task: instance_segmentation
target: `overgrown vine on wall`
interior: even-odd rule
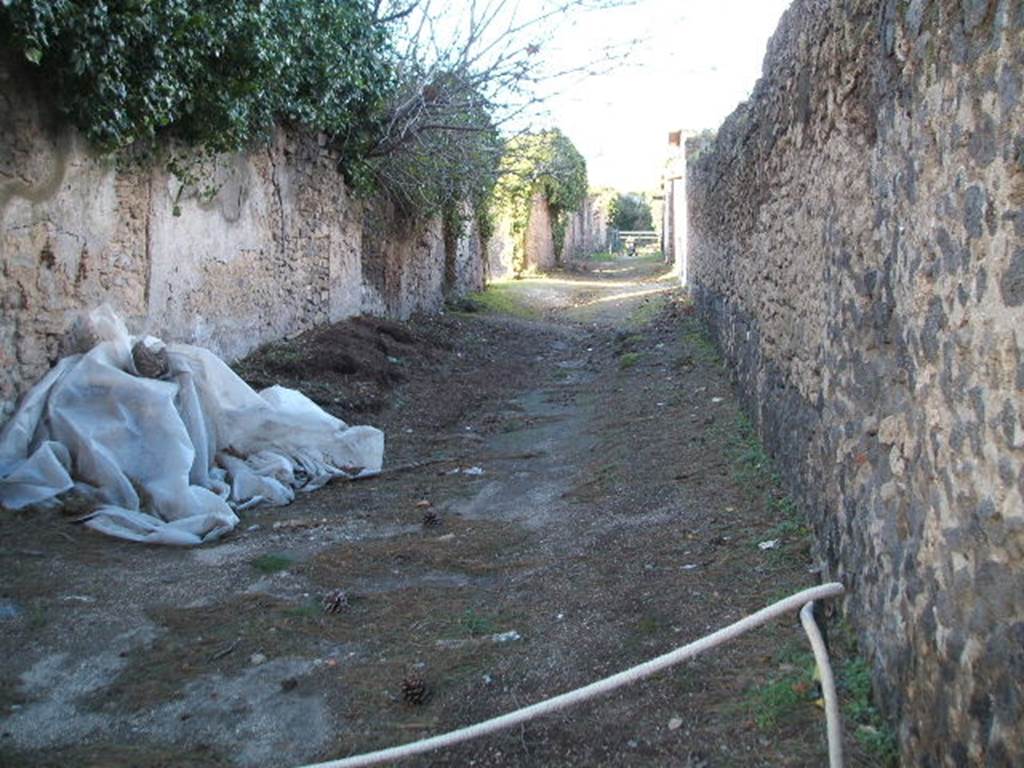
[[[587,175],[586,162],[571,141],[558,129],[520,135],[508,141],[501,163],[501,175],[494,191],[493,207],[497,214],[510,218],[515,246],[513,265],[516,272],[521,273],[525,267],[525,238],[534,195],[539,192],[546,199],[552,218],[552,231],[556,254],[561,252],[569,218],[583,203],[587,194]]]

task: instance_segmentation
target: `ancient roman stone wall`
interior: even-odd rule
[[[710,147],[694,147],[689,172],[689,247],[696,303],[735,370],[738,384],[786,478],[812,517],[827,578],[838,578],[848,586],[847,612],[873,662],[882,702],[898,723],[906,765],[1024,765],[1024,237],[1024,4],[1016,0],[796,0],[769,45],[762,76],[750,100],[725,121]]]
[[[453,242],[449,259],[439,221],[407,222],[384,203],[354,201],[336,169],[336,158],[319,137],[278,132],[269,146],[252,152],[202,160],[179,147],[165,146],[156,160],[100,155],[60,119],[22,65],[0,61],[0,422],[10,412],[16,398],[60,356],[66,332],[80,311],[107,301],[126,317],[130,330],[206,346],[232,360],[262,343],[323,323],[366,312],[404,318],[415,312],[439,310],[444,295],[482,288],[483,266],[479,236],[473,227]],[[174,156],[197,180],[189,185],[166,167]]]
[[[553,230],[554,221],[547,200],[542,193],[536,192],[533,197],[525,237],[525,269],[545,270],[555,266],[557,261],[554,243]]]
[[[543,193],[537,192],[533,196],[525,233],[513,234],[513,220],[508,216],[498,216],[495,222],[494,232],[483,246],[485,250],[485,269],[487,278],[492,280],[510,278],[519,271],[551,269],[559,264],[586,258],[607,247],[607,212],[596,203],[596,197],[587,197],[576,212],[567,218],[561,250],[556,253],[554,231],[555,221]]]
[[[580,209],[569,218],[560,257],[563,262],[584,259],[607,248],[607,212],[595,196],[589,196],[585,200]]]

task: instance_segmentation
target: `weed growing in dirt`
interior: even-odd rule
[[[668,302],[667,295],[656,295],[642,302],[637,309],[633,311],[629,317],[628,323],[632,326],[643,326],[649,324],[661,315]]]
[[[832,657],[844,726],[853,735],[868,764],[882,768],[896,768],[899,763],[896,736],[873,704],[870,668],[857,653],[856,641],[846,624],[839,620],[830,631]],[[748,691],[744,704],[750,716],[762,730],[776,730],[798,715],[806,703],[820,697],[814,658],[802,641],[793,640],[780,648],[773,658],[786,673]]]
[[[496,623],[491,619],[477,613],[472,609],[467,609],[463,614],[460,620],[460,624],[465,632],[473,637],[495,634],[499,631]]]
[[[620,369],[625,370],[635,366],[639,361],[641,357],[640,353],[634,352],[626,352],[621,355],[619,359],[619,365]]]
[[[637,628],[640,633],[644,635],[652,635],[657,633],[660,628],[660,623],[657,617],[649,614],[641,618],[637,625]]]
[[[790,496],[786,495],[779,495],[772,498],[770,502],[770,506],[774,513],[772,517],[781,518],[781,521],[767,532],[767,538],[809,539],[811,532],[807,524],[801,519],[800,512]]]
[[[271,370],[282,371],[297,369],[301,366],[304,356],[302,350],[285,342],[267,344],[262,351],[265,363]]]
[[[28,613],[28,625],[31,630],[38,631],[44,628],[49,623],[49,616],[45,607],[39,606],[34,606]]]
[[[760,441],[751,421],[741,413],[737,418],[733,434],[729,438],[727,448],[729,456],[733,463],[735,479],[741,484],[752,489],[760,489],[773,484],[776,479],[773,472],[771,460]]]
[[[294,563],[293,559],[285,555],[271,553],[262,555],[253,559],[250,564],[263,574],[271,574],[286,570]]]
[[[869,666],[862,658],[854,657],[845,662],[839,675],[839,679],[846,716],[855,728],[855,737],[859,745],[878,765],[887,768],[894,768],[898,763],[898,749],[895,735],[885,722],[872,702],[872,689]]]
[[[774,730],[798,713],[803,708],[817,697],[817,689],[814,676],[815,669],[813,655],[808,652],[801,652],[785,665],[791,670],[763,685],[755,688],[748,694],[747,705],[751,716],[761,730]]]
[[[285,615],[297,618],[319,618],[325,611],[323,605],[312,599],[310,599],[300,604],[292,606],[284,610]]]
[[[684,319],[680,324],[682,340],[693,356],[696,362],[705,365],[721,365],[722,361],[717,349],[704,324],[698,319],[694,317]]]
[[[750,502],[762,505],[767,514],[767,520],[775,522],[769,529],[756,531],[750,543],[754,545],[767,540],[781,540],[782,545],[768,550],[768,557],[775,559],[795,558],[803,562],[811,545],[811,532],[794,501],[781,490],[781,478],[774,468],[773,462],[761,442],[749,418],[740,413],[734,423],[716,422],[711,428],[725,444],[725,452],[732,464],[733,479],[745,492]]]
[[[537,310],[525,303],[520,296],[519,284],[512,282],[490,284],[484,291],[472,294],[472,299],[485,312],[508,315],[525,319],[536,319],[540,316]]]

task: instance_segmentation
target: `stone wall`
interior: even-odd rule
[[[606,250],[608,235],[607,211],[596,196],[588,196],[577,213],[569,218],[560,260],[567,263],[576,260],[584,260],[596,253]]]
[[[563,263],[585,258],[606,248],[607,236],[607,218],[605,210],[596,204],[596,198],[588,197],[574,214],[568,218],[561,250],[556,254],[554,231],[554,219],[543,193],[538,192],[533,195],[526,231],[518,242],[513,232],[513,221],[507,216],[497,216],[494,232],[485,245],[486,278],[492,280],[512,278],[518,271],[536,270],[545,271]],[[521,266],[516,264],[517,254],[522,259]]]
[[[0,415],[2,422],[17,397],[61,355],[62,340],[78,312],[108,301],[125,316],[131,330],[206,346],[232,360],[262,343],[323,323],[366,312],[405,318],[414,312],[439,310],[444,295],[482,288],[483,263],[479,237],[473,227],[446,247],[439,221],[406,222],[384,204],[352,200],[336,169],[336,158],[317,137],[278,132],[267,148],[203,161],[167,145],[159,161],[97,155],[74,130],[62,123],[20,64],[0,61]],[[172,152],[181,156],[202,182],[188,187],[165,167]]]
[[[553,233],[553,220],[547,200],[539,191],[533,197],[525,237],[525,270],[545,270],[554,267],[557,262]]]
[[[792,488],[811,515],[827,577],[841,579],[850,591],[845,606],[872,661],[881,702],[899,724],[904,761],[910,766],[1024,765],[1024,258],[1024,4],[1016,0],[796,0],[769,45],[764,72],[750,100],[727,119],[710,147],[695,147],[689,170],[689,248],[696,302],[735,371],[740,389]]]

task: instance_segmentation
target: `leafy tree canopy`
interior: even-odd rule
[[[647,231],[655,229],[650,204],[643,195],[631,193],[617,194],[611,201],[609,205],[609,213],[611,224],[616,229],[628,231]]]

